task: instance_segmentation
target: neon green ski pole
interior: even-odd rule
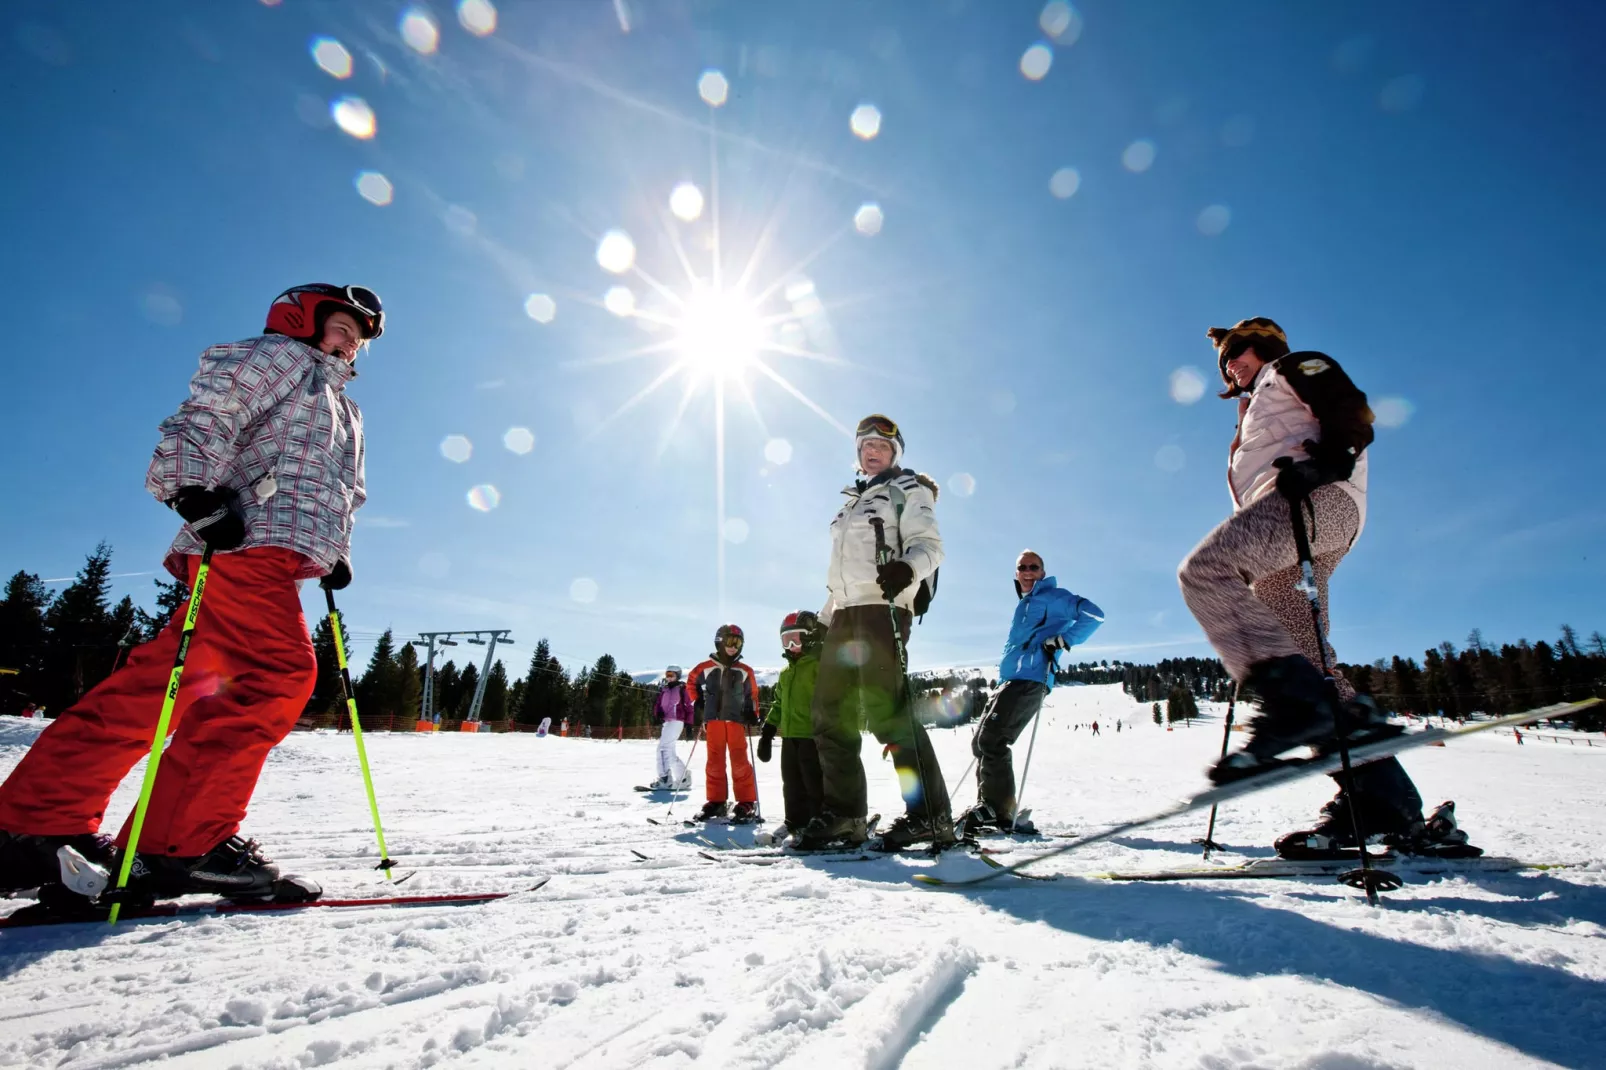
[[[325,587],[329,619],[335,643],[343,691],[345,696],[368,800],[376,834],[381,860],[375,868],[383,870],[388,881],[394,879],[391,871],[395,863],[389,858],[378,808],[348,665],[340,616],[335,604],[333,591]]]
[[[209,573],[213,550],[209,545],[203,553],[189,601],[173,666],[153,738],[148,762],[115,886],[116,892],[126,889],[156,778],[164,742],[168,733],[188,652]],[[121,903],[114,898],[108,920],[114,926],[119,919]]]

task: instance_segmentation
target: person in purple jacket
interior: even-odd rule
[[[676,755],[676,743],[680,739],[683,725],[695,725],[695,713],[684,682],[682,667],[670,664],[666,669],[653,705],[653,722],[661,727],[657,755],[657,777],[649,786],[653,791],[688,787],[690,774]]]

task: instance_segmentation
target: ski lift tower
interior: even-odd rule
[[[434,722],[434,667],[435,645],[455,646],[459,643],[454,637],[462,636],[470,645],[483,645],[488,648],[476,686],[464,730],[474,732],[479,730],[481,708],[488,676],[498,644],[513,645],[508,628],[483,630],[465,630],[419,633],[420,639],[411,641],[412,645],[426,648],[426,669],[421,706],[421,720]]]

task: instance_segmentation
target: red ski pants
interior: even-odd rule
[[[756,779],[747,748],[747,733],[745,724],[730,721],[710,720],[705,723],[705,737],[707,748],[706,781],[706,794],[709,801],[722,802],[730,798],[726,772],[726,758],[728,753],[737,802],[756,802]]]
[[[292,550],[262,547],[214,556],[172,717],[172,737],[164,751],[138,847],[143,852],[185,857],[200,856],[238,831],[268,752],[291,731],[313,690],[317,667],[295,579],[305,560]],[[111,794],[150,747],[179,641],[185,609],[181,608],[157,639],[134,648],[127,663],[61,715],[40,736],[0,788],[0,830],[40,835],[72,835],[99,830]],[[188,558],[192,585],[201,559]],[[117,841],[126,843],[127,823]]]

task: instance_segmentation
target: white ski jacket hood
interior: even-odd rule
[[[889,470],[874,479],[851,485],[842,490],[847,500],[831,523],[832,548],[827,584],[829,596],[820,616],[827,624],[837,608],[886,602],[877,580],[877,543],[872,518],[883,520],[885,538],[895,558],[907,562],[914,572],[914,581],[894,600],[897,606],[911,611],[921,582],[929,578],[941,565],[944,553],[934,511],[936,485],[927,478],[901,468]]]

